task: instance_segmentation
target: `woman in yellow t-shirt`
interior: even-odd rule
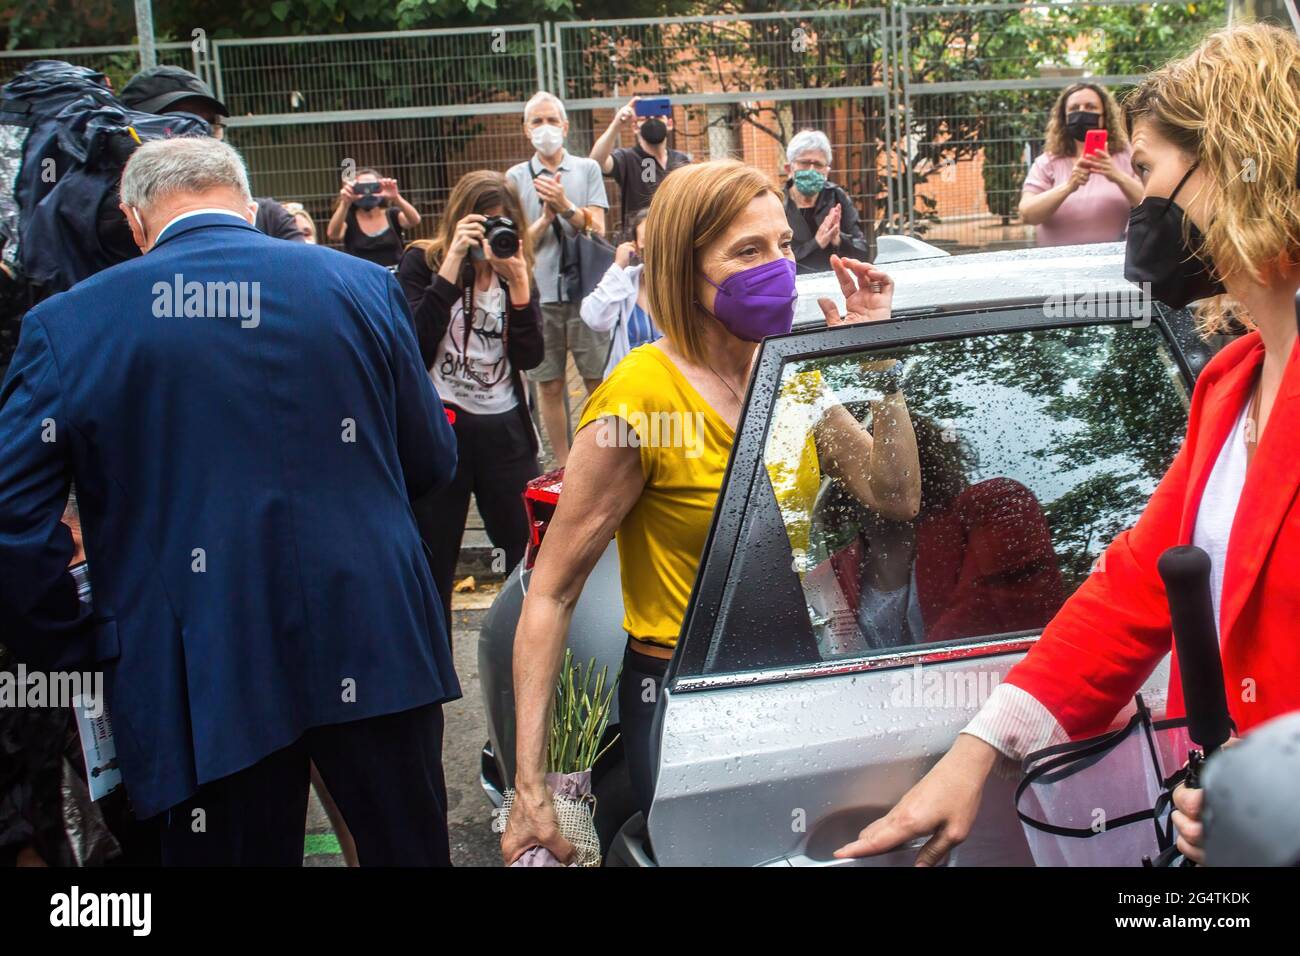
[[[613,535],[618,543],[628,643],[619,690],[620,732],[634,792],[644,811],[653,793],[649,735],[660,684],[676,642],[717,501],[759,340],[791,330],[795,295],[792,237],[780,196],[761,172],[732,160],[685,166],[663,181],[652,202],[646,226],[646,270],[650,307],[664,338],[632,351],[587,401],[569,457],[562,494],[533,571],[516,634],[513,658],[517,741],[516,794],[501,850],[508,864],[532,846],[543,846],[565,861],[574,850],[560,834],[544,778],[548,715],[570,619],[587,577]],[[919,471],[905,451],[915,443],[901,394],[895,394],[873,418],[874,433],[892,452],[874,454],[874,438],[839,404],[827,408],[815,427],[817,468],[841,480],[865,505],[894,520],[909,520],[919,510]],[[866,264],[832,257],[847,305],[844,320],[829,299],[819,300],[830,324],[887,318],[893,290],[887,276]]]

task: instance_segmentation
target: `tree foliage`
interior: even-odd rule
[[[845,185],[880,231],[902,231],[910,210],[895,208],[892,221],[884,215],[886,195],[910,195],[919,226],[938,218],[934,180],[963,161],[982,158],[987,202],[994,214],[1012,216],[1023,180],[1025,151],[1040,149],[1047,114],[1058,88],[926,90],[924,84],[1019,80],[1071,71],[1096,75],[1137,75],[1184,51],[1225,20],[1225,1],[1123,5],[1049,3],[999,9],[981,2],[950,2],[941,9],[910,11],[905,36],[907,67],[895,58],[890,96],[835,97],[826,93],[771,102],[759,96],[729,105],[709,120],[735,129],[745,125],[783,145],[800,125],[822,126],[846,117],[855,154],[839,167],[850,172]],[[279,0],[264,4],[233,5],[215,0],[171,0],[154,4],[158,38],[188,40],[198,28],[212,38],[304,35],[613,18],[736,13],[740,20],[568,31],[567,40],[586,39],[579,49],[565,49],[566,97],[608,97],[646,80],[669,94],[779,90],[831,91],[837,88],[887,85],[888,43],[871,17],[810,17],[808,13],[883,9],[882,1],[802,0],[795,12],[776,0],[480,0]],[[0,16],[0,40],[6,48],[128,43],[135,37],[130,4],[108,0],[14,0]],[[365,63],[339,65],[330,91],[313,91],[309,109],[353,109],[348,90],[382,88],[376,107],[425,106],[419,91],[379,55]],[[499,74],[507,60],[430,58],[423,87],[438,90],[439,102],[483,103],[508,77]],[[300,66],[323,53],[305,48],[283,54],[285,68]],[[912,89],[905,114],[897,77]],[[248,103],[243,111],[267,112],[262,103]],[[748,15],[782,11],[775,19]]]
[[[232,4],[225,0],[158,0],[154,3],[155,33],[161,37],[189,38],[197,27],[212,37],[252,37],[420,29],[595,18],[671,15],[687,12],[692,5],[684,0],[367,0],[273,0],[269,3]],[[0,13],[0,47],[7,49],[133,43],[136,31],[132,4],[116,0],[11,0]]]

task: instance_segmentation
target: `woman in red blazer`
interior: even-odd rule
[[[1103,731],[1172,648],[1170,617],[1156,559],[1170,546],[1193,543],[1210,552],[1227,698],[1239,733],[1300,706],[1300,351],[1296,349],[1300,271],[1300,39],[1274,26],[1254,25],[1213,33],[1193,54],[1150,75],[1128,100],[1134,164],[1144,184],[1144,198],[1129,217],[1125,277],[1148,285],[1152,296],[1176,308],[1197,300],[1205,332],[1225,329],[1229,307],[1252,330],[1216,356],[1197,381],[1184,445],[1135,526],[1113,541],[1096,570],[1047,626],[1041,639],[1000,685],[943,758],[886,816],[874,822],[835,855],[848,858],[886,852],[920,836],[931,836],[918,855],[918,865],[935,865],[969,833],[986,779],[1000,758],[1019,760],[1034,749]],[[1201,861],[1200,791],[1181,788],[1174,794],[1180,850]],[[1176,658],[1172,666],[1169,713],[1183,712]]]

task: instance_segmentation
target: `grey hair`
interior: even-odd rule
[[[812,150],[823,152],[828,165],[832,163],[833,157],[831,144],[828,138],[822,131],[814,129],[805,129],[798,132],[791,140],[786,151],[787,162],[793,164],[802,153]]]
[[[246,168],[238,152],[230,146],[212,137],[176,137],[147,142],[135,150],[126,164],[120,187],[120,198],[125,205],[146,210],[162,198],[175,194],[196,193],[223,187],[238,190],[245,202],[252,202]]]
[[[558,109],[562,121],[567,122],[567,112],[563,103],[558,97],[548,91],[540,91],[531,97],[525,105],[523,115],[526,123],[531,112],[538,106],[544,103],[553,103]]]

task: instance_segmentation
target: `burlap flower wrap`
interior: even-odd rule
[[[575,848],[577,852],[570,866],[594,867],[601,865],[601,850],[594,822],[595,798],[591,791],[591,770],[572,773],[547,773],[545,783],[552,792],[554,805],[561,833]],[[532,847],[526,851],[511,865],[517,867],[551,867],[564,866],[550,851],[542,847]],[[516,792],[512,789],[505,793],[502,811],[503,825],[507,823]]]

